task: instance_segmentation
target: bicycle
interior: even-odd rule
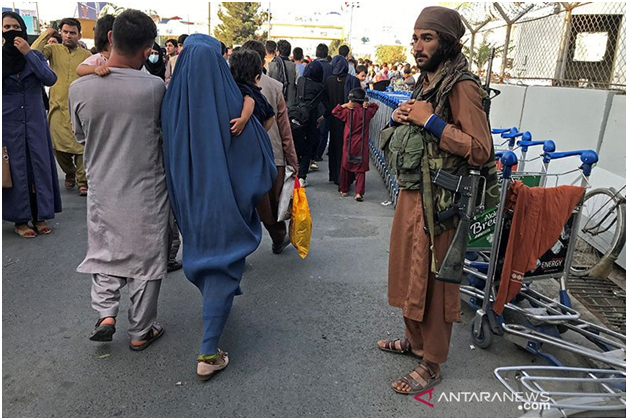
[[[571,274],[578,277],[588,276],[598,278],[606,278],[610,273],[616,260],[625,244],[626,238],[625,226],[626,222],[626,197],[620,193],[627,187],[625,186],[618,191],[613,188],[600,188],[589,191],[585,196],[581,214],[581,218],[575,250],[570,269]]]

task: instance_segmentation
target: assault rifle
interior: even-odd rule
[[[453,240],[443,260],[439,271],[435,277],[439,280],[454,283],[461,283],[463,276],[463,269],[468,240],[468,234],[472,220],[476,211],[476,203],[480,173],[479,167],[469,168],[469,174],[464,176],[450,174],[439,169],[432,182],[455,193],[455,201],[452,206],[436,215],[436,222],[442,222],[454,216],[459,216],[459,223]]]
[[[447,209],[435,215],[436,222],[442,222],[454,216],[459,216],[459,223],[453,240],[442,263],[439,271],[436,276],[437,280],[461,284],[464,274],[464,262],[468,241],[468,234],[472,220],[475,215],[480,178],[484,183],[484,190],[486,189],[486,181],[489,176],[487,167],[480,168],[472,167],[467,175],[460,176],[447,173],[439,170],[432,181],[436,184],[455,193],[454,203]],[[495,53],[495,48],[491,48],[485,82],[482,87],[486,93],[481,103],[486,114],[490,131],[490,116],[491,101],[502,92],[490,87],[493,61]],[[484,208],[484,192],[482,191],[481,202],[479,206],[482,212]],[[488,162],[494,162],[494,147],[491,145],[491,156]]]
[[[484,82],[483,88],[487,96],[482,100],[482,105],[485,112],[486,116],[489,121],[489,130],[490,128],[490,115],[491,103],[494,98],[501,94],[501,91],[490,87],[490,85],[492,74],[492,70],[493,62],[495,54],[495,48],[493,47],[490,51],[485,83]],[[492,96],[490,95],[495,94]]]

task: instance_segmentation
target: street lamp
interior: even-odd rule
[[[351,45],[352,37],[352,32],[353,12],[354,8],[359,8],[361,3],[357,2],[345,2],[345,7],[350,8],[350,24],[348,41],[349,45]]]

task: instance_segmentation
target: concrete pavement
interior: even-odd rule
[[[291,246],[282,255],[274,255],[266,232],[260,248],[249,258],[242,283],[244,294],[236,299],[221,345],[231,355],[230,367],[205,384],[197,380],[195,359],[202,333],[201,294],[185,278],[182,270],[171,274],[162,283],[158,316],[166,331],[162,338],[143,353],[128,350],[127,322],[128,294],[124,292],[113,343],[93,343],[88,338],[98,315],[90,308],[90,277],[74,271],[84,256],[86,245],[85,200],[74,191],[62,191],[64,209],[51,224],[55,230],[51,235],[24,240],[13,233],[12,224],[3,222],[3,265],[2,286],[3,416],[12,417],[372,417],[515,417],[522,414],[514,402],[436,402],[433,408],[392,391],[389,384],[414,368],[417,362],[409,357],[380,352],[374,345],[378,339],[404,336],[400,311],[386,304],[388,245],[393,209],[380,203],[390,199],[376,170],[368,173],[365,202],[339,197],[336,185],[328,183],[326,162],[322,162],[320,170],[311,174],[307,194],[313,217],[312,249],[304,261]],[[463,305],[463,322],[455,324],[449,361],[443,367],[443,382],[435,389],[434,402],[442,392],[505,392],[491,371],[498,366],[546,364],[498,336],[490,350],[472,349],[469,331],[473,312]]]

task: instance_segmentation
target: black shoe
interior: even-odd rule
[[[167,268],[167,272],[172,272],[178,270],[182,268],[182,262],[180,261],[174,260],[176,261],[170,262],[168,263]]]
[[[273,244],[272,247],[272,252],[275,254],[280,254],[291,242],[289,238],[286,238],[283,243],[279,244],[280,245]]]

